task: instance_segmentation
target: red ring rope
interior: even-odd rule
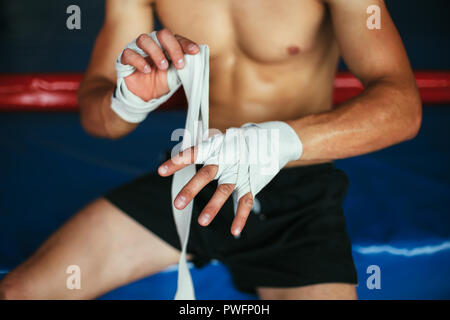
[[[77,99],[76,92],[82,77],[82,73],[74,73],[70,74],[62,73],[56,74],[0,74],[0,111],[77,111]],[[416,80],[421,94],[423,103],[428,105],[435,104],[450,104],[450,71],[415,71]],[[338,74],[335,80],[334,103],[339,104],[355,96],[361,92],[363,88],[359,81],[349,73],[343,72]],[[164,109],[182,109],[185,104],[183,91],[180,90],[165,104]]]

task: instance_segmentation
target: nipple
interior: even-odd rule
[[[300,53],[300,48],[297,46],[290,46],[287,48],[287,52],[290,54],[288,55],[296,55]]]

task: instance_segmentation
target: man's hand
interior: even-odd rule
[[[175,207],[180,210],[187,206],[202,189],[209,183],[215,179],[218,169],[218,165],[204,165],[182,189],[174,200]],[[219,184],[214,194],[200,214],[198,218],[198,223],[203,226],[208,226],[212,221],[230,196],[235,188],[235,184],[223,183],[225,184]],[[197,153],[197,148],[193,147],[178,154],[165,162],[159,167],[158,172],[161,176],[166,177],[171,175],[189,165],[196,163]],[[253,195],[249,192],[239,199],[238,206],[234,220],[231,227],[231,233],[236,236],[240,234],[244,227],[253,205]]]
[[[218,187],[213,196],[199,216],[198,221],[201,225],[206,226],[212,221],[234,190],[238,199],[238,204],[235,217],[231,227],[231,233],[236,236],[243,230],[253,205],[253,197],[290,161],[297,160],[302,155],[302,143],[292,128],[284,122],[275,121],[258,124],[246,124],[239,128],[229,128],[225,134],[216,134],[194,147],[187,149],[165,162],[159,167],[158,172],[163,177],[171,175],[187,166],[195,163],[204,165],[181,190],[174,200],[174,206],[180,210],[186,207],[199,192],[212,180],[218,179]]]
[[[184,54],[196,54],[200,51],[199,46],[192,41],[179,35],[174,35],[167,29],[163,29],[156,33],[157,38],[163,48],[160,48],[153,39],[146,34],[141,34],[136,40],[136,45],[145,52],[149,56],[144,58],[138,53],[128,48],[124,50],[121,56],[121,64],[130,65],[137,69],[134,73],[125,78],[125,82],[129,90],[145,101],[162,96],[168,92],[169,88],[167,82],[167,71],[169,67],[169,58],[177,69],[181,69],[185,66],[184,58]]]
[[[117,75],[116,87],[111,99],[111,107],[113,111],[128,123],[139,123],[145,120],[149,113],[153,111],[169,99],[177,90],[181,84],[177,68],[182,69],[185,64],[184,50],[193,53],[200,52],[200,48],[192,42],[180,36],[174,36],[166,30],[142,35],[128,44],[119,56],[115,64]],[[168,59],[173,62],[170,66]]]

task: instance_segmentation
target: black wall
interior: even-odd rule
[[[86,68],[95,37],[102,24],[104,12],[104,2],[97,0],[47,0],[43,1],[29,0],[0,0],[0,72],[60,72],[82,71]],[[450,20],[448,16],[450,12],[450,0],[388,0],[387,4],[403,39],[414,68],[419,69],[450,69]],[[65,9],[72,4],[77,4],[81,9],[81,30],[67,30],[66,25],[66,20],[68,16]]]

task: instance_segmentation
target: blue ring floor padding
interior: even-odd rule
[[[450,278],[447,273],[450,265],[450,150],[448,140],[450,136],[450,107],[425,107],[422,131],[415,139],[375,153],[335,162],[350,176],[350,187],[345,203],[348,230],[353,243],[353,253],[359,277],[358,294],[361,299],[450,299]],[[108,190],[156,168],[164,156],[164,151],[173,144],[168,139],[173,129],[183,127],[185,114],[181,112],[152,113],[138,129],[125,138],[115,141],[93,138],[84,133],[80,125],[78,115],[65,113],[14,113],[0,114],[0,278],[34,252],[44,239],[84,205]],[[215,261],[201,269],[192,268],[198,299],[253,299],[257,297],[238,292],[233,286],[227,268]],[[165,271],[115,290],[99,299],[173,299],[176,282],[176,266]],[[380,268],[381,289],[369,289],[365,282],[372,274],[366,270],[373,264]]]

